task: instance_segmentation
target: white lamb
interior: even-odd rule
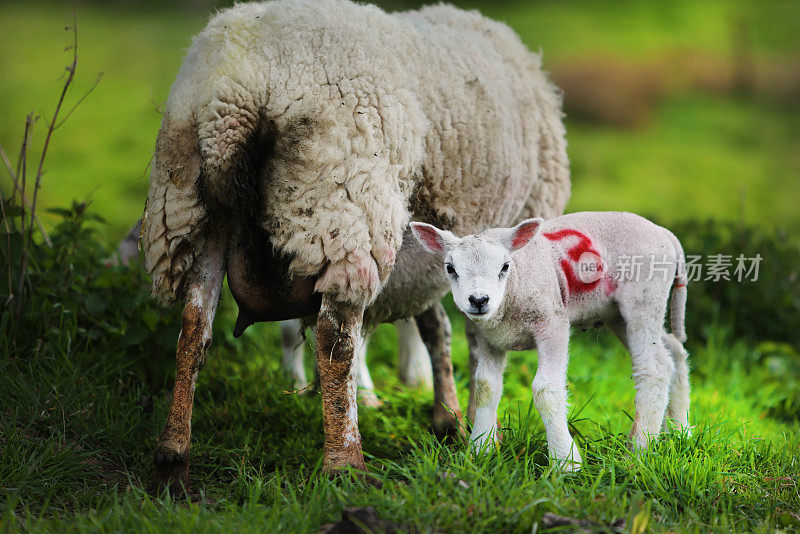
[[[475,416],[471,439],[478,448],[495,439],[497,414],[507,350],[538,349],[538,369],[532,384],[534,402],[545,424],[549,456],[566,470],[580,469],[581,457],[568,430],[566,379],[570,325],[585,328],[607,324],[630,352],[636,389],[635,414],[631,435],[634,448],[644,447],[660,432],[665,414],[681,428],[688,428],[689,384],[684,327],[686,284],[683,251],[678,239],[669,231],[635,214],[616,212],[582,212],[562,216],[546,221],[538,218],[525,220],[514,228],[496,228],[461,238],[426,223],[411,223],[413,233],[429,251],[442,253],[455,304],[466,316],[477,342],[470,400]],[[663,328],[671,288],[671,334]]]

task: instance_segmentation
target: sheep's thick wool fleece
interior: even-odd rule
[[[242,211],[242,181],[255,149],[264,153],[250,188],[254,212],[276,248],[292,257],[291,270],[295,275],[318,276],[317,289],[345,302],[370,303],[390,273],[410,215],[463,234],[508,224],[522,216],[552,217],[561,213],[569,197],[569,173],[559,95],[540,69],[540,57],[530,53],[508,26],[444,4],[395,15],[344,0],[279,0],[239,5],[217,14],[193,42],[170,94],[156,146],[144,237],[147,267],[153,279],[153,293],[167,303],[179,297],[210,224],[219,224],[214,205]]]

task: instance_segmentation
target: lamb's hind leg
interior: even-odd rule
[[[356,367],[359,401],[362,406],[369,408],[378,408],[383,404],[377,395],[375,391],[375,387],[371,377],[367,363],[367,349],[370,335],[360,337],[355,353],[355,363]]]
[[[451,355],[451,326],[445,310],[441,303],[437,302],[427,310],[415,317],[420,333],[430,355],[433,374],[434,397],[433,418],[433,425],[434,433],[440,438],[448,436],[463,435],[464,430],[461,424],[461,413],[456,392]]]
[[[225,272],[225,258],[224,241],[214,236],[210,236],[196,262],[186,290],[186,301],[182,316],[182,326],[177,345],[175,383],[167,419],[155,450],[153,488],[172,487],[182,483],[188,489],[189,479],[189,454],[191,435],[191,418],[196,380],[212,338],[212,325]]]
[[[675,366],[662,340],[660,323],[653,322],[649,324],[627,323],[626,334],[632,361],[632,373],[636,388],[634,420],[630,435],[634,448],[646,448],[650,441],[660,433],[669,398],[670,385]]]
[[[670,386],[670,394],[667,408],[666,417],[674,421],[678,428],[690,430],[688,418],[690,403],[689,367],[687,362],[688,354],[683,346],[674,335],[664,332],[662,338],[664,344],[671,355],[675,367]]]
[[[672,419],[680,429],[690,429],[688,421],[689,403],[689,370],[687,362],[688,355],[681,343],[670,333],[662,332],[662,341],[672,357],[675,368],[670,385],[668,403],[662,426],[662,430],[666,429],[667,418]],[[620,340],[627,350],[630,350],[627,338],[626,327],[621,319],[608,324],[609,328]]]

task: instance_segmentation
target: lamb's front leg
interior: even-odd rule
[[[579,471],[582,460],[578,448],[569,432],[567,418],[567,399],[566,382],[568,359],[569,324],[565,318],[537,329],[536,340],[538,352],[538,369],[532,384],[533,400],[545,426],[549,458],[556,463],[557,467],[566,471]]]
[[[357,401],[357,389],[355,353],[361,340],[361,332],[363,313],[363,307],[336,301],[324,294],[317,322],[317,361],[319,370],[322,395],[324,434],[324,471],[330,473],[348,466],[365,469],[358,426]]]
[[[474,425],[476,408],[475,405],[475,385],[472,379],[475,375],[478,360],[477,359],[478,334],[474,324],[470,321],[465,321],[465,334],[468,345],[468,352],[470,375],[471,378],[470,382],[467,415],[469,422]]]
[[[478,451],[482,450],[486,445],[496,442],[497,428],[497,412],[502,393],[503,383],[503,374],[506,363],[506,351],[492,347],[478,333],[473,351],[475,363],[471,380],[472,385],[471,390],[470,406],[474,406],[475,416],[470,439]]]

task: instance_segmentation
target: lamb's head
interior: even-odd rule
[[[494,228],[477,235],[471,235],[460,238],[450,232],[425,223],[415,222],[410,223],[413,234],[428,251],[442,254],[444,258],[444,266],[456,306],[472,321],[483,321],[493,316],[500,306],[504,299],[509,272],[512,267],[511,253],[527,245],[537,233],[542,222],[540,218],[526,220],[512,228]]]

